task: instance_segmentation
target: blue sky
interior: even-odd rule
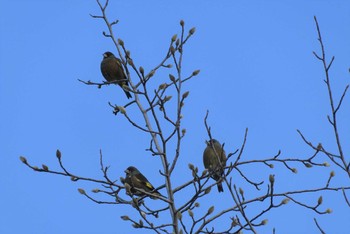
[[[207,137],[203,121],[206,111],[210,110],[209,121],[214,137],[224,143],[227,152],[240,148],[245,128],[250,128],[244,159],[273,157],[280,149],[284,157],[308,157],[313,153],[301,140],[296,131],[300,129],[314,144],[320,142],[331,151],[336,149],[332,131],[326,117],[330,110],[321,63],[314,58],[312,51],[320,51],[313,16],[318,17],[328,56],[334,55],[336,59],[331,71],[335,96],[337,101],[344,86],[349,83],[350,51],[350,3],[346,1],[227,1],[121,1],[111,0],[108,13],[110,19],[119,19],[119,24],[114,28],[117,38],[122,38],[138,66],[143,66],[147,72],[162,60],[172,35],[180,32],[179,21],[184,19],[187,30],[195,26],[197,31],[186,47],[184,61],[184,74],[191,74],[193,70],[200,69],[202,73],[184,86],[191,93],[185,105],[183,125],[187,130],[174,183],[179,184],[191,176],[187,166],[191,162],[203,170],[202,155]],[[3,0],[0,4],[0,103],[2,111],[0,118],[0,161],[2,166],[0,184],[2,190],[0,233],[129,233],[133,231],[129,223],[119,220],[121,215],[134,215],[134,211],[126,206],[110,206],[94,204],[79,194],[76,188],[83,187],[88,191],[97,186],[80,182],[72,183],[68,178],[32,172],[19,162],[19,156],[23,155],[34,165],[46,164],[53,169],[58,169],[55,155],[56,149],[61,149],[65,165],[78,175],[101,178],[99,167],[99,150],[102,149],[106,164],[111,166],[110,170],[113,178],[118,179],[129,165],[137,166],[155,186],[164,183],[156,172],[162,167],[160,161],[145,152],[149,142],[148,136],[131,127],[122,116],[114,116],[108,102],[121,105],[126,102],[125,94],[116,87],[95,88],[84,85],[76,79],[90,80],[98,82],[103,80],[99,67],[104,51],[117,52],[110,39],[104,37],[101,32],[107,29],[101,20],[92,19],[89,14],[100,14],[96,1],[17,1]],[[323,209],[332,208],[333,214],[320,216],[291,203],[266,215],[269,222],[262,232],[270,234],[275,226],[277,233],[318,233],[313,221],[315,216],[327,233],[344,233],[344,225],[350,218],[350,211],[339,192],[324,194]],[[298,175],[293,175],[278,165],[273,169],[246,167],[246,173],[257,180],[268,178],[268,174],[276,174],[277,191],[281,191],[322,186],[330,171],[336,171],[334,186],[348,186],[350,180],[333,165],[323,170],[300,168]],[[350,139],[350,100],[348,96],[338,117],[345,155],[350,155],[350,145],[345,143]],[[230,195],[212,192],[202,207],[208,206],[220,196],[218,207],[225,206]],[[232,177],[248,194],[253,188],[243,184],[237,173]],[[160,83],[168,80],[167,71],[157,75]],[[316,203],[318,195],[304,197]],[[321,157],[320,162],[328,160]]]

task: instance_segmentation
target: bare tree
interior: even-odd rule
[[[195,70],[190,74],[183,74],[182,68],[184,52],[188,43],[195,32],[195,28],[186,29],[184,21],[180,21],[180,32],[171,37],[168,49],[158,63],[149,71],[135,63],[123,40],[115,37],[113,26],[117,25],[118,21],[110,22],[105,12],[108,6],[108,0],[104,4],[97,0],[98,5],[101,11],[101,15],[91,15],[93,18],[104,21],[107,27],[107,32],[103,32],[104,36],[112,40],[125,69],[130,87],[129,91],[133,93],[133,100],[123,105],[109,103],[115,115],[121,118],[126,118],[131,126],[149,135],[149,142],[148,151],[162,162],[162,168],[158,171],[164,179],[164,184],[155,190],[166,189],[162,196],[157,196],[157,204],[149,203],[148,195],[152,194],[144,191],[145,195],[140,197],[130,196],[130,189],[123,182],[123,177],[119,180],[112,179],[109,174],[109,166],[105,166],[102,151],[100,151],[100,167],[103,179],[80,176],[64,166],[62,154],[58,149],[56,155],[61,170],[52,170],[44,164],[40,167],[30,164],[24,156],[20,157],[21,161],[34,171],[60,175],[68,177],[73,181],[88,181],[99,187],[90,193],[81,188],[77,190],[87,198],[96,203],[117,205],[126,204],[139,213],[138,217],[121,216],[122,220],[129,221],[134,228],[152,230],[157,233],[239,233],[245,230],[250,232],[257,233],[260,226],[267,225],[266,215],[271,211],[291,202],[297,205],[313,211],[318,214],[324,214],[331,213],[331,209],[321,209],[324,193],[328,193],[341,191],[348,206],[350,206],[346,193],[350,186],[344,186],[332,187],[332,180],[336,174],[333,170],[329,175],[327,181],[320,181],[319,186],[311,187],[304,185],[304,189],[276,192],[275,179],[284,180],[277,174],[271,174],[267,177],[262,176],[258,179],[252,179],[250,175],[245,172],[244,167],[273,169],[276,165],[283,168],[292,173],[297,173],[299,168],[323,168],[331,165],[327,163],[319,162],[322,153],[331,161],[333,166],[340,168],[350,177],[350,165],[342,149],[341,140],[338,130],[337,114],[341,107],[349,86],[346,86],[338,102],[334,101],[329,71],[334,60],[334,56],[327,64],[324,46],[316,16],[315,20],[321,49],[321,55],[315,52],[315,57],[321,61],[325,74],[325,82],[328,91],[331,109],[331,115],[327,118],[333,130],[338,152],[330,152],[320,144],[311,142],[298,130],[303,141],[314,150],[312,154],[305,158],[293,157],[284,157],[279,149],[276,154],[264,159],[244,160],[246,143],[248,138],[248,128],[244,132],[241,145],[237,150],[224,149],[228,152],[224,174],[221,180],[215,181],[211,179],[211,172],[207,170],[199,171],[197,165],[189,164],[189,177],[185,183],[175,186],[173,182],[175,168],[182,155],[181,145],[186,135],[186,129],[182,127],[183,110],[185,102],[189,96],[189,92],[185,88],[186,83],[199,74],[200,70]],[[214,206],[200,208],[200,203],[211,191],[212,187],[221,182],[225,184],[232,199],[224,209],[216,210]],[[169,75],[169,81],[155,86],[155,78],[160,70],[165,70]],[[213,139],[211,128],[208,122],[209,111],[204,116],[204,124],[209,140]],[[314,194],[317,199],[313,205],[299,198],[304,194]],[[136,121],[133,113],[129,113],[131,106],[136,107],[143,118],[143,122]],[[87,85],[100,87],[111,84],[109,82],[97,82],[78,80]],[[321,226],[314,218],[316,227],[323,233]],[[224,220],[225,225],[217,226],[217,220]],[[166,217],[167,222],[159,221],[158,216]],[[248,192],[243,190],[242,185],[252,188]]]

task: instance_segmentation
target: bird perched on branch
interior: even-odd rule
[[[221,180],[224,174],[224,169],[226,165],[226,155],[221,144],[215,139],[213,139],[209,141],[206,141],[207,146],[204,151],[203,156],[203,162],[205,167],[209,172],[212,178],[217,181]],[[219,192],[223,192],[222,182],[218,182],[217,187]]]
[[[131,187],[130,188],[130,192],[133,193],[128,195],[134,195],[138,196],[149,195],[139,190],[142,190],[148,193],[155,194],[159,196],[161,196],[161,195],[157,190],[156,192],[153,186],[141,172],[136,168],[132,166],[129,166],[125,171],[126,175],[125,177],[124,184],[126,184]],[[153,199],[157,199],[156,197],[150,196]]]
[[[128,87],[128,81],[126,76],[121,62],[120,59],[116,58],[113,53],[109,52],[105,52],[103,55],[103,59],[100,66],[102,74],[107,81],[110,82],[114,82],[120,86],[121,87],[122,87],[128,99],[132,97],[130,93],[123,87]]]

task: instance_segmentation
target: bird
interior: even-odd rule
[[[124,180],[124,184],[126,184],[131,187],[130,188],[130,192],[133,193],[128,195],[134,195],[138,196],[149,195],[139,190],[144,190],[145,192],[161,196],[161,195],[157,190],[156,192],[153,186],[147,179],[137,168],[133,166],[129,166],[125,171],[126,175]],[[157,198],[153,196],[149,196],[153,199],[157,199]]]
[[[224,174],[224,169],[226,165],[226,155],[221,144],[215,139],[212,139],[206,142],[207,145],[203,153],[203,159],[204,167],[208,170],[211,175],[211,179],[212,178],[217,181],[221,180]],[[217,187],[219,192],[223,192],[223,189],[222,182],[218,182]]]
[[[120,87],[122,87],[128,99],[132,97],[130,93],[131,92],[129,92],[123,88],[123,86],[127,86],[129,87],[126,74],[125,73],[121,62],[120,59],[116,58],[114,54],[108,51],[103,54],[103,59],[100,66],[101,72],[105,79],[109,82],[113,82],[117,83]]]

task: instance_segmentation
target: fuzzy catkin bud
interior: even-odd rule
[[[286,199],[283,199],[281,203],[283,204],[287,204],[290,200],[289,198],[284,198]]]
[[[175,77],[171,74],[169,74],[169,77],[172,82],[175,82],[176,81]]]
[[[177,34],[176,34],[172,36],[171,40],[172,42],[176,41],[177,37]]]
[[[86,195],[86,193],[84,189],[80,188],[78,188],[79,193],[83,195]]]
[[[188,211],[189,216],[192,217],[194,216],[194,214],[192,210],[190,208]]]
[[[177,217],[180,221],[182,218],[182,213],[181,212],[177,212]]]
[[[187,98],[189,94],[189,91],[186,91],[182,96],[183,99]]]
[[[61,153],[57,148],[56,153],[56,157],[59,159],[61,159]]]
[[[192,35],[195,33],[196,29],[194,26],[193,29],[192,27],[189,31],[189,34]]]
[[[214,209],[214,206],[211,206],[208,210],[207,215],[211,215],[209,214],[213,213]]]
[[[239,188],[239,192],[241,195],[242,197],[244,193],[244,190],[241,188]]]
[[[267,218],[266,220],[265,218],[263,221],[262,219],[261,225],[266,225],[268,222]]]
[[[318,205],[321,205],[323,201],[323,197],[321,195],[318,199]]]
[[[211,189],[211,187],[207,187],[209,188],[205,189],[204,193],[206,194],[210,193]]]
[[[195,70],[194,72],[193,70],[192,76],[195,76],[199,74],[200,72],[200,70]]]
[[[121,216],[121,219],[125,221],[126,221],[130,220],[129,216],[128,216],[124,215],[126,216]]]
[[[21,156],[20,155],[20,159],[22,163],[27,164],[27,159],[25,157]]]
[[[122,46],[124,46],[124,41],[122,39],[118,38],[118,44]]]
[[[42,167],[44,171],[49,171],[48,165],[47,167],[45,164],[42,164]]]

